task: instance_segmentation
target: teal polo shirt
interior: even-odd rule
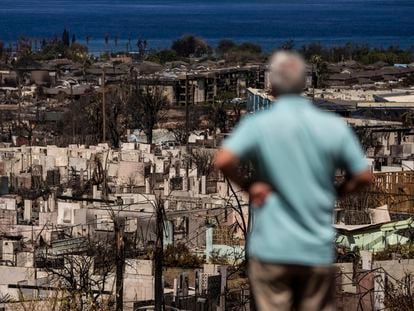
[[[242,160],[252,161],[257,179],[269,183],[276,191],[269,196],[263,206],[251,208],[253,221],[248,241],[248,250],[249,256],[261,261],[271,263],[307,265],[330,265],[333,260],[333,250],[334,230],[331,223],[336,196],[334,181],[336,169],[342,169],[351,175],[367,170],[367,163],[362,149],[355,135],[343,120],[333,114],[319,110],[308,100],[299,96],[291,95],[280,97],[270,109],[244,118],[229,138],[224,141],[223,147],[236,155]]]

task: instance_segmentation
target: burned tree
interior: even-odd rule
[[[73,100],[69,106],[67,111],[64,116],[63,120],[58,127],[57,135],[61,137],[65,136],[66,139],[73,143],[85,144],[95,144],[100,141],[102,130],[102,111],[100,103],[99,95],[95,94],[92,95],[81,97],[80,100]]]
[[[160,311],[164,309],[164,300],[163,275],[163,268],[164,246],[163,242],[164,232],[164,222],[165,218],[164,201],[160,196],[156,196],[156,200],[154,204],[156,215],[156,239],[154,253],[154,282],[155,304],[155,310]]]
[[[109,277],[113,272],[115,263],[114,258],[113,249],[111,240],[103,241],[93,241],[84,239],[76,248],[57,253],[53,247],[49,248],[43,248],[38,250],[36,258],[37,267],[42,269],[48,273],[51,283],[57,290],[62,292],[65,296],[61,303],[61,310],[98,310],[105,309],[105,300],[103,296],[108,293],[105,287]]]
[[[82,143],[95,144],[103,140],[103,115],[105,115],[106,120],[105,125],[106,131],[109,135],[109,141],[114,148],[119,148],[122,136],[126,133],[126,124],[124,121],[126,118],[126,104],[129,93],[121,87],[107,90],[105,95],[106,99],[105,110],[104,114],[102,112],[102,104],[103,98],[102,94],[95,93],[89,96],[85,96],[79,100],[72,101],[68,111],[64,118],[63,127],[60,132],[61,135],[65,135],[65,133],[71,133],[73,143]]]
[[[222,134],[223,133],[227,131],[228,116],[227,114],[226,107],[227,99],[217,98],[209,108],[208,114],[209,126],[210,130],[215,134],[217,132],[218,128]]]
[[[107,125],[110,139],[111,143],[114,148],[119,148],[120,146],[122,136],[126,133],[126,123],[121,121],[125,120],[126,105],[127,105],[129,93],[125,88],[119,87],[109,94],[108,98],[108,102],[106,106]]]
[[[165,117],[164,109],[167,105],[167,99],[163,92],[163,88],[160,86],[151,87],[147,86],[135,90],[134,94],[130,97],[128,105],[128,112],[131,119],[132,126],[143,131],[149,144],[153,143],[153,131],[157,124],[163,121]]]
[[[197,175],[200,176],[204,176],[208,177],[213,171],[214,169],[213,165],[214,157],[214,150],[204,149],[192,149],[187,156],[186,161],[189,165],[189,167],[191,167],[193,163],[197,169]]]
[[[173,127],[168,130],[173,134],[175,140],[178,144],[183,145],[187,144],[190,134],[195,132],[198,129],[200,129],[200,121],[201,115],[199,110],[195,109],[188,109],[188,116],[185,121],[175,123]]]

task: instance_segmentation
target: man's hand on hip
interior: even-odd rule
[[[250,199],[252,206],[257,207],[259,207],[263,205],[268,197],[272,191],[272,187],[266,183],[262,182],[255,182],[250,186],[249,191]]]

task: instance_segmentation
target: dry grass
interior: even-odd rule
[[[15,311],[99,311],[109,311],[113,309],[112,307],[113,303],[112,297],[106,297],[101,299],[98,306],[95,302],[86,299],[80,295],[70,293],[65,290],[60,290],[51,293],[48,297],[40,297],[36,298],[30,297],[25,297],[20,290],[19,296],[20,296],[18,301],[11,302],[7,304],[10,310]]]

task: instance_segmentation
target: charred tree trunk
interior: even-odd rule
[[[125,259],[124,234],[125,220],[122,218],[114,220],[114,226],[116,242],[116,311],[123,311],[123,287],[124,275]]]
[[[155,311],[163,311],[163,305],[164,291],[162,282],[163,266],[163,210],[162,204],[157,204],[156,225],[156,230],[157,238],[155,248],[154,256],[155,272],[154,270],[155,278],[154,286],[155,296]]]

